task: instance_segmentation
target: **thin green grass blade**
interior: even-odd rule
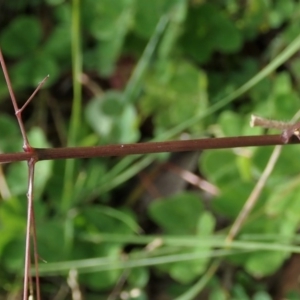
[[[146,47],[143,54],[134,70],[132,75],[129,80],[126,86],[123,96],[124,98],[124,102],[133,102],[136,98],[138,94],[141,89],[142,84],[141,83],[148,68],[152,57],[165,30],[169,21],[169,17],[168,14],[164,14],[160,19],[155,29],[153,34]]]
[[[90,273],[111,270],[132,268],[158,265],[177,262],[189,261],[201,258],[205,259],[208,257],[216,257],[234,255],[242,253],[249,252],[248,250],[237,251],[235,250],[214,250],[208,254],[207,251],[195,253],[196,252],[190,252],[172,255],[162,256],[158,257],[154,257],[131,259],[127,261],[116,260],[112,258],[106,257],[63,262],[58,263],[46,264],[40,267],[40,274],[47,275],[56,275],[68,272],[71,268],[75,268],[81,273]]]
[[[114,258],[108,257],[104,257],[67,262],[53,263],[49,263],[41,266],[41,271],[45,274],[58,274],[62,272],[67,272],[71,267],[75,267],[81,272],[91,272],[126,268],[130,268],[142,266],[150,266],[173,262],[186,261],[201,258],[210,258],[228,255],[259,251],[275,251],[291,253],[300,253],[300,246],[294,245],[287,241],[284,243],[272,242],[265,242],[238,240],[234,240],[231,244],[229,249],[224,236],[213,236],[202,238],[201,239],[194,236],[140,236],[130,235],[108,234],[95,234],[91,235],[84,235],[80,239],[95,243],[113,242],[118,243],[142,245],[147,245],[155,240],[159,239],[162,246],[151,252],[140,251],[135,253],[128,261],[124,261]],[[206,251],[190,252],[190,248],[202,246]],[[213,248],[218,248],[218,251],[208,251]],[[172,254],[174,250],[181,253]],[[182,253],[184,250],[189,252]]]

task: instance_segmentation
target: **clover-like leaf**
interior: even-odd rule
[[[40,24],[37,18],[32,16],[23,16],[17,18],[10,23],[8,27],[4,28],[0,37],[1,46],[4,52],[7,56],[15,58],[30,54],[36,50],[38,45],[41,41],[42,33]]]

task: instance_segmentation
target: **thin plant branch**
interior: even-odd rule
[[[32,158],[36,159],[36,161],[64,159],[85,158],[106,157],[121,156],[137,154],[145,154],[169,152],[180,152],[195,151],[211,149],[221,149],[241,147],[262,146],[271,146],[289,144],[296,144],[300,143],[300,140],[293,136],[290,139],[286,144],[282,135],[260,135],[258,136],[243,136],[216,138],[209,138],[186,140],[173,141],[127,144],[121,144],[100,146],[88,147],[76,147],[54,148],[32,148],[32,152],[21,152],[0,154],[0,163],[7,163],[21,161],[27,161]]]
[[[263,118],[255,115],[251,115],[250,126],[253,127],[260,127],[270,129],[278,129],[283,131],[289,129],[292,125],[292,123],[274,120]]]
[[[38,85],[34,92],[31,95],[21,108],[16,111],[16,115],[21,115],[21,114],[23,111],[31,101],[42,86],[49,77],[49,75],[47,75]]]
[[[8,72],[6,66],[2,53],[1,48],[0,49],[0,64],[1,64],[4,75],[7,85],[12,103],[14,108],[15,113],[16,115],[19,110],[18,105],[13,91],[12,86]],[[19,128],[20,128],[23,140],[23,147],[24,151],[29,151],[30,149],[29,141],[28,140],[24,125],[23,123],[21,114],[17,115],[17,120],[19,124]]]
[[[33,186],[34,170],[35,160],[31,158],[28,162],[28,172],[29,170],[28,179],[28,188],[27,197],[28,201],[27,210],[27,219],[26,234],[25,255],[24,279],[24,283],[23,300],[27,300],[28,298],[28,284],[30,280],[30,233],[32,225],[33,215]],[[40,300],[40,297],[36,299]]]
[[[292,136],[295,135],[299,140],[300,138],[300,122],[292,123],[266,119],[255,115],[251,116],[250,126],[252,127],[257,126],[265,128],[271,128],[283,130],[282,135],[282,136],[284,143],[287,143]]]

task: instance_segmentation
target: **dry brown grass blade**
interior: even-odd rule
[[[267,180],[272,172],[275,165],[279,157],[281,152],[282,146],[276,146],[265,168],[263,173],[245,203],[242,209],[234,223],[231,228],[226,238],[226,243],[230,243],[234,238],[240,230],[241,227],[252,210],[258,199],[267,181]]]

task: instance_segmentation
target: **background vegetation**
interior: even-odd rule
[[[257,75],[262,68],[275,62],[278,54],[298,36],[300,25],[300,3],[292,0],[212,1],[158,0],[145,1],[129,0],[75,1],[53,0],[20,0],[0,2],[0,42],[19,103],[23,103],[41,80],[49,73],[48,81],[24,114],[31,144],[37,147],[88,146],[156,140],[262,134],[263,130],[249,128],[249,117],[252,112],[271,118],[289,120],[299,108],[300,59],[298,53],[287,60],[273,73],[260,77],[257,84],[237,98],[236,90]],[[225,247],[224,238],[263,171],[272,151],[271,147],[208,151],[201,153],[167,154],[67,161],[40,162],[37,166],[35,182],[35,203],[39,253],[47,263],[41,262],[43,299],[69,299],[79,287],[86,299],[254,299],[299,298],[298,271],[293,273],[291,266],[299,266],[298,256],[290,254],[300,250],[297,246],[300,208],[299,200],[300,164],[298,146],[289,146],[284,149],[256,207],[230,249]],[[1,166],[0,191],[0,299],[17,299],[22,287],[24,240],[26,217],[27,170],[25,162]],[[0,152],[21,151],[22,142],[2,74],[0,84]],[[215,273],[212,267],[217,261],[220,265]]]

